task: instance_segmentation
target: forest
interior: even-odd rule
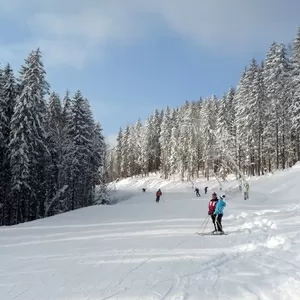
[[[196,101],[186,101],[182,107],[172,108],[168,106],[161,111],[155,110],[144,123],[139,120],[134,124],[129,124],[124,128],[120,128],[116,146],[108,150],[107,157],[107,164],[109,180],[115,180],[141,174],[145,176],[153,172],[160,172],[165,179],[169,179],[175,174],[180,174],[182,180],[190,180],[204,175],[208,179],[212,174],[217,174],[223,178],[229,173],[235,173],[239,178],[245,175],[262,175],[268,172],[289,167],[300,159],[300,27],[294,41],[289,45],[273,42],[270,47],[263,61],[257,61],[254,57],[243,71],[236,87],[232,86],[219,99],[214,95],[202,98]]]
[[[104,171],[106,147],[100,123],[94,120],[89,103],[79,90],[72,96],[67,90],[65,97],[61,100],[58,94],[50,91],[50,86],[46,79],[46,72],[43,65],[41,51],[38,49],[31,52],[20,69],[18,78],[15,76],[10,64],[0,71],[0,161],[1,165],[0,174],[0,225],[12,225],[37,219],[95,204],[99,199],[99,194],[96,198],[95,188],[104,186]]]

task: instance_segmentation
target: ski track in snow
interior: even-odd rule
[[[298,165],[290,170],[259,178],[253,178],[250,182],[250,200],[244,201],[235,181],[224,182],[224,190],[228,197],[223,224],[227,236],[200,235],[196,234],[207,215],[207,206],[211,190],[217,189],[217,183],[211,180],[209,195],[203,195],[199,199],[195,197],[190,183],[166,182],[161,202],[155,204],[154,193],[156,188],[150,179],[128,179],[119,183],[119,194],[124,188],[131,198],[116,205],[91,207],[16,226],[0,228],[0,299],[45,300],[198,300],[212,299],[231,300],[245,299],[252,300],[300,300],[300,206],[299,191],[300,169]],[[143,194],[138,188],[144,186],[146,181],[153,189]],[[194,184],[202,187],[206,183],[199,181]],[[212,225],[210,220],[206,232],[212,230]]]

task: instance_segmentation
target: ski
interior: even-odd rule
[[[204,233],[198,232],[196,233],[199,235],[206,236],[207,235],[216,236],[220,235],[220,236],[224,235],[228,235],[228,233],[223,232],[222,234],[209,232]]]

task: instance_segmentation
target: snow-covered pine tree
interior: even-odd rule
[[[292,129],[291,135],[292,143],[292,149],[291,154],[293,163],[300,160],[300,28],[299,26],[296,37],[292,46],[291,55],[291,86],[292,96],[290,110],[290,114],[292,117],[291,123]]]
[[[263,96],[260,84],[261,84],[260,77],[261,71],[257,62],[254,58],[245,74],[243,84],[243,98],[237,110],[237,117],[239,133],[239,141],[246,157],[246,159],[244,167],[248,174],[255,175],[255,171],[257,171],[257,165],[260,165],[261,158],[260,153],[262,133],[262,124],[264,117],[262,110],[262,104]]]
[[[266,127],[266,121],[267,117],[266,114],[267,108],[267,104],[265,96],[265,90],[263,78],[263,71],[264,65],[263,64],[256,66],[253,80],[251,96],[249,100],[249,105],[253,112],[253,126],[252,133],[253,131],[254,154],[254,158],[252,172],[253,175],[260,175],[264,173],[265,165],[265,161],[263,157],[264,149],[264,145],[263,134]]]
[[[136,150],[135,131],[135,127],[132,125],[130,125],[129,128],[129,134],[127,142],[127,161],[127,168],[128,176],[131,176],[129,177],[136,175],[136,159],[137,155]]]
[[[211,169],[213,169],[214,173],[218,171],[219,167],[217,163],[217,156],[218,158],[216,144],[217,143],[216,138],[216,133],[215,135],[217,123],[217,115],[219,108],[219,99],[215,96],[217,95],[213,95],[210,99],[211,103],[210,109],[209,120],[209,126],[211,134],[211,143],[212,147],[211,152],[211,160],[212,166],[211,164]]]
[[[107,191],[106,171],[108,166],[106,165],[107,159],[106,157],[107,153],[107,145],[105,144],[104,137],[102,131],[102,127],[98,121],[94,126],[93,135],[92,147],[91,160],[90,166],[91,180],[90,184],[91,186],[91,190],[94,195],[96,184],[98,188],[97,191],[97,195],[96,199],[92,199],[94,203],[102,203],[107,200],[108,196],[107,195]]]
[[[0,212],[2,207],[1,219],[0,224],[5,225],[10,225],[11,213],[11,208],[9,196],[10,188],[11,174],[9,156],[9,152],[10,124],[17,95],[16,90],[16,83],[12,68],[8,63],[3,72],[0,69],[0,99],[1,103],[0,108],[0,124],[1,131],[0,135],[1,141],[1,171],[0,169],[1,177],[0,188],[1,192],[0,201],[3,205],[1,205]]]
[[[239,170],[242,170],[242,163],[244,160],[244,158],[242,146],[240,141],[241,137],[242,127],[240,118],[243,116],[243,96],[245,92],[245,87],[244,89],[245,83],[245,79],[247,68],[245,68],[240,79],[237,87],[236,90],[233,101],[235,110],[235,116],[234,120],[233,127],[235,130],[235,139],[236,151],[235,162],[237,165]],[[238,176],[238,172],[236,172],[236,176]]]
[[[65,95],[63,99],[62,108],[62,115],[63,127],[65,128],[67,123],[69,123],[71,114],[72,100],[70,97],[70,92],[67,90]]]
[[[2,70],[0,70],[0,74],[1,80],[0,78],[1,88],[1,97],[3,104],[2,102],[1,109],[1,113],[4,112],[6,118],[6,122],[5,126],[1,131],[7,143],[8,139],[9,141],[10,130],[10,126],[9,126],[13,113],[15,103],[17,94],[16,87],[16,82],[13,71],[9,63],[2,72]]]
[[[41,58],[41,53],[39,49],[32,51],[26,60],[20,71],[20,81],[21,93],[17,98],[13,116],[11,122],[10,145],[10,163],[12,175],[11,190],[12,211],[10,223],[14,224],[35,219],[44,215],[44,209],[46,190],[45,182],[46,172],[45,168],[47,151],[45,128],[44,123],[46,111],[46,106],[44,98],[45,94],[49,92],[49,85],[45,79],[45,72]]]
[[[204,147],[203,140],[203,131],[202,124],[203,120],[201,120],[201,113],[203,105],[203,99],[201,98],[196,102],[194,106],[193,123],[193,127],[195,131],[196,147],[196,159],[197,167],[196,165],[197,171],[197,177],[199,177],[200,173],[199,173],[201,169],[204,173],[204,169],[203,152]]]
[[[236,165],[237,163],[237,148],[236,129],[235,122],[236,114],[236,110],[235,103],[234,99],[236,91],[235,88],[231,87],[227,95],[226,100],[226,113],[227,117],[226,118],[229,137],[229,140],[227,140],[227,149],[228,155],[232,158]],[[235,167],[229,162],[227,163],[233,168]]]
[[[121,174],[122,178],[126,178],[126,177],[130,176],[129,173],[128,167],[129,165],[129,159],[130,155],[129,152],[131,151],[130,146],[130,125],[127,125],[122,136],[122,140],[121,157]]]
[[[195,133],[196,131],[193,124],[193,119],[194,117],[193,112],[193,108],[192,104],[187,101],[179,113],[179,125],[178,150],[177,154],[178,154],[179,171],[181,175],[181,179],[184,180],[185,172],[187,176],[187,180],[191,180],[196,172],[196,135]]]
[[[10,65],[8,64],[3,71],[0,70],[0,124],[1,131],[0,136],[0,164],[1,162],[0,174],[0,225],[10,225],[11,213],[11,206],[9,197],[11,176],[9,158],[9,148],[8,148],[10,132],[10,124],[16,99],[16,82],[14,76],[13,71]]]
[[[47,195],[45,215],[53,215],[62,211],[63,211],[63,206],[61,202],[63,183],[63,147],[64,143],[63,126],[64,122],[63,121],[62,108],[61,101],[58,94],[52,92],[49,98],[48,105],[48,110],[47,114],[46,123],[47,143],[50,154],[49,155],[47,167]]]
[[[190,139],[191,151],[189,159],[189,166],[190,174],[192,179],[198,176],[198,158],[199,138],[199,130],[197,126],[199,121],[199,117],[198,108],[199,110],[198,102],[193,101],[190,105],[190,109],[189,107],[190,112],[188,118],[190,118],[190,125],[191,129],[189,139]]]
[[[65,173],[69,175],[69,186],[71,193],[71,201],[68,205],[68,209],[75,209],[86,206],[91,204],[90,175],[89,171],[92,152],[93,128],[91,122],[90,112],[87,105],[86,99],[84,99],[79,89],[75,94],[72,103],[71,112],[71,119],[69,124],[67,124],[68,132],[67,137],[68,143],[64,150],[65,165],[69,170]]]
[[[227,111],[228,110],[226,100],[227,95],[225,93],[222,98],[219,101],[219,106],[217,115],[216,134],[217,139],[216,140],[216,145],[218,153],[217,165],[221,168],[225,168],[228,167],[227,164],[227,155],[229,155],[229,153],[227,153],[228,146],[230,142],[229,127],[229,123]]]
[[[267,125],[265,129],[264,136],[265,141],[268,148],[269,160],[269,164],[277,169],[280,167],[285,169],[288,159],[287,146],[289,142],[288,129],[288,115],[291,97],[291,91],[289,85],[290,64],[286,56],[286,50],[284,45],[273,43],[271,46],[266,58],[264,65],[264,70],[263,74],[264,78],[264,85],[266,89],[266,97],[269,110],[268,115]],[[275,162],[273,158],[273,157],[275,157]]]
[[[162,120],[164,112],[163,109],[160,113],[157,109],[154,111],[152,127],[151,141],[152,157],[151,156],[152,161],[150,161],[150,171],[158,171],[161,164],[160,157],[161,159],[161,153],[160,140],[159,142],[160,137]]]
[[[216,128],[216,146],[218,159],[216,164],[220,174],[224,179],[228,172],[236,173],[236,151],[237,147],[236,132],[235,117],[236,119],[234,96],[235,98],[235,90],[232,86],[228,93],[223,95],[223,97],[219,100],[218,104],[218,108]]]
[[[140,175],[142,170],[142,164],[143,166],[142,159],[142,140],[143,130],[143,126],[140,119],[139,118],[134,127],[133,133],[134,133],[133,141],[134,155],[134,175]]]
[[[160,168],[161,173],[163,174],[165,179],[167,179],[169,175],[170,171],[169,165],[170,149],[171,132],[172,128],[171,123],[171,111],[169,107],[166,107],[165,111],[164,112],[162,121],[161,125],[159,141],[160,147],[160,151],[161,155],[160,160],[161,161]],[[155,147],[154,149],[157,147],[154,142],[153,144],[152,142],[151,147]],[[153,138],[153,139],[156,138],[155,134]]]
[[[217,112],[216,105],[216,100],[214,96],[211,98],[207,98],[203,100],[203,105],[201,111],[200,117],[201,123],[201,134],[203,142],[203,155],[201,159],[203,162],[204,173],[205,177],[209,180],[210,174],[210,170],[214,168],[214,164],[217,157],[217,153],[215,145],[216,145],[216,138],[215,134],[216,124],[216,116]]]
[[[141,161],[140,159],[141,167],[141,171],[143,176],[147,176],[149,174],[150,168],[149,169],[151,151],[150,147],[151,137],[151,120],[148,118],[142,128],[141,139]]]
[[[152,113],[148,118],[146,122],[147,126],[147,136],[148,142],[147,140],[148,148],[148,172],[154,172],[158,171],[155,169],[156,163],[155,155],[156,156],[155,150],[155,146],[157,142],[156,139],[156,134],[157,130],[155,126],[155,117]],[[158,142],[161,148],[160,139]]]
[[[4,205],[6,201],[5,200],[5,190],[3,186],[3,185],[5,181],[4,176],[5,178],[5,171],[3,167],[5,164],[6,160],[5,155],[6,149],[6,145],[5,134],[7,126],[7,122],[6,107],[7,105],[5,100],[2,94],[3,94],[4,85],[3,80],[3,71],[4,70],[0,69],[0,212],[3,217],[4,217]]]
[[[71,171],[72,157],[69,155],[72,153],[73,143],[72,135],[70,133],[70,127],[73,121],[73,116],[72,112],[73,100],[70,96],[69,90],[67,90],[63,99],[62,106],[62,156],[62,180],[61,187],[65,188],[64,189],[62,194],[61,192],[59,196],[60,198],[60,211],[67,211],[71,209],[72,198],[73,192],[72,193]]]
[[[120,128],[117,137],[117,144],[115,148],[115,162],[114,173],[115,173],[117,177],[115,179],[122,177],[122,162],[123,136],[123,132],[122,128]]]
[[[170,147],[170,155],[168,159],[168,163],[169,167],[170,175],[175,174],[178,170],[178,150],[179,134],[178,115],[178,110],[174,108],[171,112],[171,128]]]
[[[236,96],[236,119],[237,137],[239,152],[240,164],[239,168],[246,172],[250,173],[251,165],[252,146],[251,135],[250,131],[251,131],[252,122],[253,118],[248,118],[251,113],[250,108],[248,104],[250,96],[250,93],[253,81],[255,69],[257,65],[256,61],[253,58],[251,65],[245,71],[239,83],[239,84]]]
[[[105,182],[111,182],[118,178],[118,176],[115,172],[116,161],[116,148],[114,147],[109,147],[107,146],[105,158]]]
[[[84,99],[84,105],[86,120],[85,125],[86,129],[85,129],[88,134],[90,141],[86,143],[86,150],[89,155],[87,159],[89,166],[85,173],[84,192],[85,194],[86,202],[81,204],[83,206],[87,206],[93,204],[94,200],[95,192],[94,194],[95,188],[95,179],[101,179],[97,176],[100,175],[103,179],[104,166],[105,152],[105,145],[104,138],[101,132],[103,130],[99,126],[98,137],[97,137],[99,144],[100,148],[94,148],[94,140],[95,134],[97,134],[95,130],[96,126],[91,109],[90,105],[87,99]],[[105,191],[105,185],[102,179],[101,183],[99,182],[102,187],[101,188],[102,192],[101,193]],[[100,154],[100,159],[94,159],[94,154],[96,158],[98,154],[93,151],[100,151],[99,156]],[[100,166],[103,168],[100,173]]]

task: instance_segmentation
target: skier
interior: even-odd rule
[[[205,187],[204,190],[205,194],[207,194],[207,191],[208,187]]]
[[[245,185],[245,189],[246,189],[244,193],[244,200],[248,200],[249,198],[249,184],[248,181]]]
[[[143,188],[142,191],[145,192],[146,192],[146,188]]]
[[[159,202],[160,198],[162,194],[161,189],[157,189],[159,190],[156,192],[156,202]]]
[[[217,194],[215,192],[212,194],[212,198],[209,202],[208,209],[208,215],[210,215],[213,223],[214,225],[215,231],[214,229],[213,233],[217,231],[216,222],[215,223],[216,219],[216,215],[214,213],[216,206],[216,205],[218,201]]]
[[[218,200],[213,213],[215,215],[215,219],[217,226],[217,232],[221,233],[225,233],[223,231],[222,224],[222,220],[224,208],[226,207],[226,202],[224,201],[225,199],[225,195],[221,196],[219,200]]]
[[[199,192],[199,188],[197,188],[195,189],[196,195],[197,197],[201,197],[200,193]]]

